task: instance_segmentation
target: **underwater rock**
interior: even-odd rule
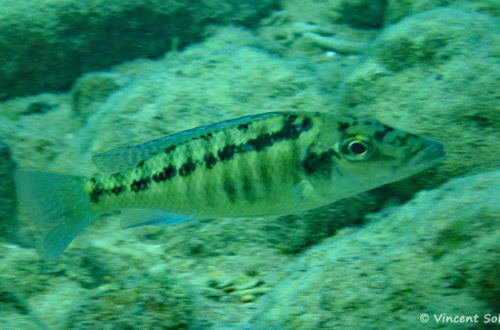
[[[302,251],[319,242],[326,237],[332,236],[339,230],[345,227],[358,226],[364,222],[364,215],[370,212],[375,212],[381,208],[383,200],[387,198],[387,193],[385,188],[379,188],[374,191],[360,194],[355,196],[340,200],[325,207],[311,210],[305,213],[288,215],[276,218],[270,218],[262,234],[266,239],[268,246],[273,246],[279,249],[284,253],[296,253]]]
[[[68,143],[74,137],[74,133],[80,126],[80,119],[75,116],[71,108],[70,96],[65,94],[54,94],[47,93],[8,100],[0,103],[0,129],[4,142],[8,145],[17,164],[24,168],[47,168],[53,162],[55,157],[66,149]]]
[[[351,59],[347,56],[334,56],[338,53],[352,56],[363,52],[382,26],[384,13],[385,1],[347,0],[322,0],[313,2],[292,0],[286,0],[281,3],[282,8],[260,22],[258,31],[259,35],[268,42],[264,46],[276,53],[287,56],[305,56],[316,62],[331,62],[341,64],[341,66],[348,66]]]
[[[374,117],[387,124],[443,142],[448,155],[443,163],[427,172],[431,175],[415,175],[409,182],[417,187],[431,187],[451,177],[495,169],[500,165],[500,159],[494,151],[500,143],[500,110],[498,112],[500,64],[499,47],[500,42],[499,21],[489,16],[475,12],[458,9],[443,8],[408,17],[385,31],[375,42],[365,61],[347,76],[341,88],[340,103],[346,112],[359,116]]]
[[[29,322],[41,325],[31,329],[106,328],[122,329],[127,328],[170,328],[188,327],[194,308],[192,302],[192,294],[185,283],[171,274],[168,267],[160,262],[157,255],[143,253],[142,260],[131,254],[132,250],[120,248],[110,252],[101,254],[87,248],[77,248],[55,262],[48,262],[41,260],[33,249],[28,249],[13,245],[0,243],[0,254],[2,258],[0,265],[0,328],[26,328],[22,325]],[[140,251],[140,245],[134,248]]]
[[[208,25],[216,23],[221,25],[233,23],[252,26],[275,5],[275,0],[254,1],[250,3],[234,0],[212,1],[208,2],[201,0],[187,2],[158,0],[148,1],[100,1],[45,0],[41,1],[9,1],[3,4],[0,14],[0,63],[0,100],[13,97],[39,93],[43,91],[61,91],[69,89],[74,80],[83,73],[102,69],[124,61],[142,57],[155,58],[169,50],[181,48],[202,38],[205,29]]]
[[[297,328],[328,328],[369,327],[375,323],[382,328],[396,323],[405,328],[419,328],[421,324],[419,317],[421,313],[433,314],[463,315],[492,313],[498,310],[497,298],[499,291],[498,274],[500,255],[500,230],[498,226],[500,207],[497,200],[500,184],[500,170],[455,179],[432,191],[421,192],[406,205],[390,208],[371,216],[369,224],[362,229],[345,231],[306,252],[302,258],[291,270],[292,274],[263,299],[268,299],[261,310],[253,317],[252,325],[258,327]]]
[[[289,17],[291,22],[299,19],[303,21],[318,24],[321,20],[325,23],[338,23],[345,24],[355,29],[378,29],[382,27],[386,0],[319,0],[311,2],[298,0],[284,0],[281,5],[284,13],[283,14]]]
[[[329,1],[332,6],[338,6],[339,22],[348,24],[354,28],[363,29],[380,29],[383,25],[386,0],[338,0],[334,1]]]
[[[0,329],[43,329],[42,323],[35,317],[31,313],[26,301],[19,297],[14,288],[0,275]]]
[[[17,231],[15,217],[16,219],[16,197],[14,179],[15,164],[11,157],[9,149],[0,138],[0,218],[0,238],[12,239],[16,232]]]
[[[132,277],[126,280],[96,288],[75,308],[68,318],[69,322],[68,328],[95,328],[134,329],[144,328],[153,329],[175,329],[188,328],[192,319],[193,301],[184,284],[167,273],[156,275],[149,274],[138,278]]]
[[[115,73],[109,72],[90,72],[77,79],[71,91],[73,111],[84,123],[88,117],[93,114],[98,106],[109,96],[129,81],[129,77]]]
[[[387,0],[387,3],[385,17],[385,24],[388,25],[396,22],[409,15],[420,13],[430,10],[445,6],[451,6],[480,11],[495,16],[500,17],[500,3],[496,0],[416,0],[410,0],[412,1],[404,0]]]

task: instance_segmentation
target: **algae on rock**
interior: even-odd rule
[[[11,157],[9,149],[0,138],[0,218],[0,238],[5,238],[12,240],[16,234],[17,230],[17,225],[15,220],[16,214],[16,203],[17,205],[14,181],[14,175],[15,165]]]
[[[496,0],[387,0],[387,5],[385,15],[385,24],[388,25],[395,23],[404,18],[413,14],[416,14],[435,9],[448,6],[458,8],[473,10],[500,17],[500,3]]]
[[[92,290],[88,295],[73,311],[68,318],[69,322],[68,328],[130,329],[145,328],[152,329],[188,329],[192,321],[192,314],[195,309],[190,295],[185,286],[167,272],[155,275],[150,274],[137,278],[133,277],[116,283],[112,283]]]
[[[475,313],[482,315],[496,312],[498,304],[494,297],[499,291],[498,273],[500,256],[500,229],[497,224],[500,219],[500,207],[496,198],[500,188],[500,170],[461,178],[457,178],[434,190],[421,192],[407,205],[390,208],[370,216],[370,223],[362,229],[345,231],[306,252],[293,268],[291,277],[282,281],[269,296],[264,308],[256,313],[251,324],[258,327],[297,328],[324,328],[367,327],[374,324],[383,327],[399,324],[405,327],[421,327],[419,316],[423,313],[433,314],[464,315]],[[440,325],[428,323],[433,328]]]
[[[127,0],[123,1],[65,0],[38,0],[20,1],[0,0],[0,29],[0,100],[17,96],[23,96],[42,92],[67,90],[78,76],[87,72],[104,69],[124,61],[142,57],[155,58],[170,50],[175,50],[202,39],[207,26],[216,22],[222,25],[231,23],[252,26],[262,17],[275,6],[275,0],[243,2],[234,0],[206,1],[149,0],[145,1]]]

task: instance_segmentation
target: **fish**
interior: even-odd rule
[[[437,164],[445,158],[444,147],[441,143],[388,126],[374,119],[319,112],[296,112],[284,111],[256,114],[195,128],[147,142],[118,148],[93,156],[93,161],[100,173],[91,177],[85,177],[23,169],[16,171],[16,182],[19,201],[29,209],[32,218],[43,233],[37,247],[39,254],[46,259],[58,258],[78,234],[99,217],[114,212],[120,212],[124,228],[152,224],[177,224],[204,219],[286,215],[314,209],[379,186],[408,177]]]

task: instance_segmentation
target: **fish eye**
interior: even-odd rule
[[[357,138],[351,138],[344,141],[342,147],[342,151],[345,156],[350,160],[363,160],[368,159],[372,152],[372,147],[370,142],[360,138],[356,137]]]

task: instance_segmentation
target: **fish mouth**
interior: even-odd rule
[[[441,162],[445,158],[446,154],[443,144],[439,142],[430,140],[426,140],[424,146],[415,153],[412,157],[409,164],[411,168],[421,170],[435,165]]]

